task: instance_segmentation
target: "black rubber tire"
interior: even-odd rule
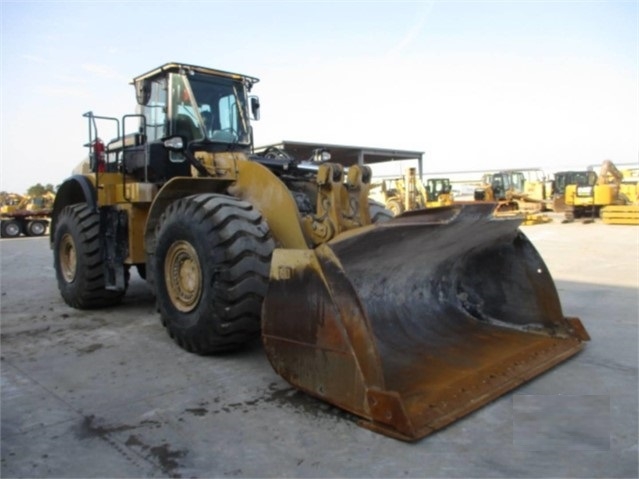
[[[98,213],[90,209],[88,205],[81,203],[67,206],[62,210],[57,220],[53,241],[54,263],[59,290],[66,304],[77,309],[92,309],[111,306],[120,303],[126,291],[114,291],[105,289],[104,268],[99,237],[100,233],[100,223]]]
[[[22,229],[19,221],[15,220],[2,220],[0,227],[0,233],[3,238],[14,238],[19,237],[22,231],[20,230]]]
[[[382,223],[388,221],[393,218],[393,213],[382,204],[377,202],[373,200],[369,200],[369,212],[372,224],[378,223]]]
[[[226,195],[200,194],[179,199],[167,207],[158,224],[156,249],[151,264],[158,308],[164,325],[175,342],[185,350],[203,355],[238,349],[260,336],[261,308],[268,284],[271,258],[274,246],[269,230],[260,213],[249,203]]]
[[[48,225],[46,221],[40,220],[32,220],[27,223],[26,231],[26,235],[36,237],[45,235]]]

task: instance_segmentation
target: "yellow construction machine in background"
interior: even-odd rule
[[[518,181],[515,185],[516,191],[524,195],[529,201],[533,201],[541,203],[541,212],[553,210],[552,193],[552,189],[553,183],[549,176],[542,169],[536,168],[516,170]]]
[[[639,224],[639,208],[638,181],[636,177],[625,178],[623,173],[609,160],[605,160],[602,164],[598,175],[592,171],[588,171],[587,184],[579,183],[568,184],[565,188],[565,222],[570,222],[576,219],[581,219],[586,222],[590,222],[599,217],[605,224]]]
[[[426,199],[426,207],[432,207],[447,206],[454,203],[454,195],[452,191],[452,186],[449,178],[427,178],[425,186],[424,184]]]
[[[42,195],[23,195],[11,193],[4,197],[0,206],[0,236],[4,238],[13,238],[21,235],[30,236],[44,236],[48,227],[50,215],[52,210],[55,194],[50,192],[46,192]]]
[[[7,194],[3,194],[3,198],[0,198],[0,214],[6,214],[11,213],[21,208],[25,203],[25,196],[15,193],[9,193]]]
[[[535,198],[526,193],[526,180],[522,171],[510,170],[484,174],[481,180],[481,184],[474,191],[474,201],[498,202],[498,207],[495,214],[499,216],[521,216],[525,225],[543,224],[553,220],[543,213],[547,208],[548,203],[546,199]],[[545,188],[541,188],[540,184],[533,184],[527,189],[533,194],[539,194],[545,196]]]
[[[600,216],[603,222],[607,224],[634,225],[639,225],[639,168],[620,170],[621,176],[621,180],[619,183],[619,199],[625,204],[621,205],[607,205],[601,208],[600,212]]]
[[[53,210],[50,239],[58,287],[65,302],[76,309],[105,308],[119,304],[127,291],[130,268],[135,267],[153,291],[162,323],[178,346],[196,354],[213,354],[243,347],[259,336],[273,369],[297,388],[359,416],[363,426],[395,438],[414,441],[448,425],[579,352],[589,338],[579,319],[564,316],[555,284],[541,257],[519,227],[523,219],[494,216],[495,203],[473,202],[407,211],[396,217],[377,217],[380,205],[368,199],[372,170],[366,165],[343,166],[320,158],[315,161],[254,153],[251,120],[258,119],[259,99],[249,94],[258,78],[197,66],[170,62],[133,79],[139,111],[116,119],[85,113],[89,123],[89,172],[70,176],[58,189]],[[99,139],[98,124],[117,124],[119,136],[104,144]]]
[[[552,208],[554,212],[561,213],[565,213],[567,208],[566,201],[566,188],[568,185],[585,186],[593,186],[597,181],[597,176],[595,172],[591,170],[578,170],[576,171],[561,171],[554,173],[554,178],[552,184]]]
[[[396,216],[406,211],[450,205],[454,202],[451,184],[449,178],[434,178],[428,179],[425,185],[417,178],[416,168],[407,168],[405,177],[399,178],[387,179],[371,185],[369,194],[372,199],[381,203]]]

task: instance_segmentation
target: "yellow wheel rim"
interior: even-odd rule
[[[69,283],[73,282],[75,278],[77,269],[77,257],[75,245],[72,236],[69,234],[65,234],[62,238],[59,248],[59,257],[60,269],[63,277],[66,282]]]
[[[186,313],[192,311],[198,303],[200,299],[202,290],[202,272],[198,256],[191,244],[185,241],[175,241],[167,251],[164,269],[167,291],[173,305],[180,311]]]

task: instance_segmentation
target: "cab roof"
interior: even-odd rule
[[[164,76],[170,72],[175,72],[175,73],[187,71],[200,73],[206,75],[227,77],[236,80],[243,80],[248,82],[251,86],[260,81],[259,79],[251,76],[214,69],[206,67],[198,66],[182,63],[174,62],[170,62],[145,73],[134,78],[131,83],[135,83],[141,80],[150,79],[160,76]]]

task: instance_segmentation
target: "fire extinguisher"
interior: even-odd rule
[[[93,153],[95,161],[96,168],[98,172],[102,173],[106,171],[105,152],[105,146],[100,138],[96,138],[93,144]]]

